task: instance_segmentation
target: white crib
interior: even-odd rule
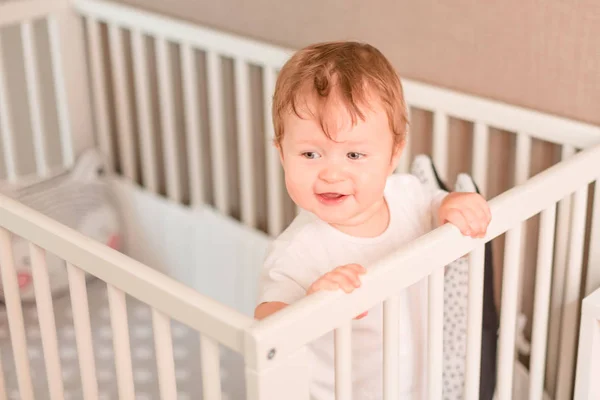
[[[95,0],[21,0],[0,4],[0,178],[13,183],[31,173],[42,178],[73,163],[82,150],[94,145],[110,160],[111,186],[124,217],[126,254],[117,252],[7,197],[0,195],[0,262],[6,307],[0,327],[0,398],[99,399],[308,399],[308,365],[303,346],[325,333],[336,331],[336,399],[350,399],[351,377],[349,373],[352,317],[377,304],[384,303],[385,399],[397,399],[397,365],[392,355],[398,349],[395,296],[398,290],[426,278],[429,282],[428,341],[428,382],[430,399],[442,399],[443,266],[469,253],[469,315],[465,399],[478,399],[482,309],[484,244],[505,234],[497,374],[497,399],[586,399],[599,398],[600,354],[600,292],[591,293],[600,286],[600,188],[600,127],[470,96],[404,79],[404,87],[410,110],[426,110],[433,114],[431,155],[444,178],[450,154],[449,119],[457,118],[473,124],[471,173],[485,195],[488,184],[491,127],[515,133],[514,187],[491,200],[493,220],[485,240],[464,239],[452,226],[444,226],[398,250],[372,267],[361,289],[351,294],[320,292],[258,323],[252,319],[258,270],[271,236],[280,232],[297,211],[286,196],[277,154],[271,144],[270,98],[278,71],[292,51],[110,2]],[[517,354],[516,345],[525,221],[540,215],[536,273],[531,354],[527,363]],[[36,305],[21,303],[10,239],[13,235],[29,241],[35,281]],[[554,143],[562,148],[561,162],[532,177],[529,168],[533,139]],[[48,252],[67,262],[69,294],[55,298],[50,291],[43,253]],[[400,171],[406,173],[414,153],[404,155]],[[87,282],[84,272],[99,278]]]

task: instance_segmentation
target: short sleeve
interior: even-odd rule
[[[274,245],[270,250],[266,258],[260,275],[258,291],[258,304],[266,302],[281,302],[290,304],[302,298],[306,295],[306,291],[312,282],[308,261],[305,256],[301,256],[300,252],[292,248],[292,246],[280,246]]]

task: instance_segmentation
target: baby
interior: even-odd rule
[[[486,201],[479,194],[439,192],[431,196],[413,175],[393,174],[406,143],[407,121],[406,106],[400,81],[389,61],[374,47],[356,42],[331,42],[309,46],[299,51],[285,64],[279,75],[273,99],[273,118],[276,144],[284,170],[287,192],[302,211],[290,225],[272,244],[261,274],[258,305],[254,317],[261,320],[303,297],[322,290],[342,290],[348,293],[361,286],[360,278],[374,262],[400,246],[428,232],[438,224],[453,223],[465,236],[484,237],[491,217]],[[400,375],[403,398],[421,398],[423,391],[424,323],[427,319],[422,281],[400,292]],[[383,332],[382,307],[378,306],[356,317],[352,333],[352,374],[354,399],[382,399]],[[312,364],[311,398],[317,400],[334,399],[334,336],[330,332],[309,345]]]

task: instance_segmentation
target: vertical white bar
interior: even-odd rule
[[[434,163],[439,175],[442,180],[448,180],[448,115],[439,111],[434,112],[433,131],[433,145],[432,154]]]
[[[210,399],[221,400],[221,380],[220,373],[221,369],[220,365],[219,344],[210,338],[200,335],[200,347],[202,378],[203,398]]]
[[[126,70],[123,45],[123,40],[120,27],[114,24],[109,24],[108,28],[113,79],[113,89],[115,96],[115,108],[118,130],[120,157],[121,164],[124,176],[131,180],[136,180],[137,174],[137,168],[135,158],[135,147],[132,130],[133,130],[131,118],[132,112],[128,92],[129,84],[126,77]]]
[[[443,332],[444,290],[444,268],[440,267],[428,277],[428,348],[427,352],[428,356],[428,381],[429,385],[428,396],[429,400],[437,400],[442,399],[443,389]]]
[[[6,385],[4,377],[4,371],[2,359],[1,354],[0,355],[0,400],[7,400],[7,392]]]
[[[530,366],[530,377],[529,400],[542,400],[544,385],[545,359],[547,339],[546,335],[548,326],[548,313],[550,298],[550,294],[555,226],[556,210],[556,204],[541,212],[539,232],[539,237],[534,304],[531,357]]]
[[[515,184],[520,185],[526,182],[529,176],[530,172],[530,167],[531,151],[532,141],[530,136],[523,133],[517,133],[517,140],[515,174]]]
[[[555,400],[571,399],[573,385],[573,376],[575,364],[575,357],[578,326],[582,271],[586,218],[587,192],[587,185],[585,187],[576,191],[573,200],[573,208],[569,241],[569,253],[563,300],[563,310],[561,332],[559,360]]]
[[[587,273],[585,294],[586,296],[600,287],[600,180],[596,180],[595,184],[591,220],[589,246],[589,253],[587,262],[588,268]]]
[[[586,304],[584,303],[583,311],[580,326],[580,334],[579,339],[577,368],[574,397],[573,398],[577,400],[595,400],[600,398],[600,382],[598,378],[600,375],[600,321],[595,316],[586,314]]]
[[[47,24],[49,38],[50,54],[52,65],[53,77],[55,89],[56,103],[63,161],[63,166],[70,167],[74,162],[75,158],[70,120],[68,109],[68,104],[62,59],[63,55],[60,46],[60,37],[56,18],[51,14],[47,20]]]
[[[106,83],[103,66],[104,54],[100,38],[100,23],[93,17],[87,17],[86,29],[89,40],[90,65],[94,111],[95,122],[97,131],[99,146],[107,160],[108,167],[111,172],[115,169],[112,139],[109,127],[108,101],[106,91]]]
[[[383,380],[384,388],[384,400],[397,400],[399,396],[399,356],[400,346],[399,317],[400,309],[398,296],[394,296],[384,301],[383,307],[383,337],[384,355],[383,370],[384,376]]]
[[[398,168],[396,170],[397,173],[410,173],[410,164],[412,156],[410,146],[411,148],[411,132],[410,125],[407,125],[407,133],[405,139],[405,143],[402,156],[401,157]],[[407,115],[409,122],[412,122],[411,113],[411,107],[407,104]]]
[[[209,102],[210,126],[210,135],[214,197],[217,209],[223,214],[228,215],[228,203],[226,154],[223,103],[223,92],[222,69],[219,55],[210,50],[207,54],[207,75]]]
[[[64,392],[61,368],[58,350],[57,336],[50,284],[45,255],[45,251],[35,244],[30,243],[29,248],[37,310],[40,327],[43,350],[50,396],[51,400],[59,400],[64,399]]]
[[[266,157],[267,181],[268,223],[268,233],[273,236],[279,234],[283,229],[284,224],[283,201],[282,172],[278,150],[275,146],[274,141],[275,136],[272,118],[272,98],[275,90],[276,72],[273,68],[265,66],[263,71],[264,120],[266,147],[265,151]]]
[[[351,321],[334,330],[335,362],[335,386],[336,400],[351,400],[352,396],[352,351],[351,342],[352,328]]]
[[[184,101],[187,151],[189,170],[190,188],[191,204],[196,206],[205,203],[204,174],[201,151],[201,141],[200,120],[198,108],[198,90],[197,67],[194,57],[193,50],[189,44],[181,44],[181,61]]]
[[[481,358],[482,319],[483,307],[484,279],[485,246],[481,245],[474,249],[469,256],[468,311],[466,369],[465,392],[465,399],[471,399],[475,400],[479,398],[479,390]]]
[[[147,53],[142,33],[138,30],[131,30],[131,40],[133,57],[132,57],[134,72],[134,80],[136,95],[136,101],[140,138],[142,169],[142,180],[145,187],[152,193],[157,193],[159,189],[158,180],[157,163],[155,151],[154,126],[152,116],[152,110],[150,102],[149,78],[147,66]]]
[[[79,360],[79,367],[82,384],[82,392],[85,400],[97,400],[98,396],[98,391],[94,358],[87,290],[84,271],[67,262],[67,269],[69,285],[71,304],[75,331],[75,335]]]
[[[129,338],[129,334],[126,305],[126,297],[124,292],[114,286],[107,284],[107,291],[110,311],[111,323],[113,334],[113,341],[119,398],[122,399],[133,399],[135,391],[134,386]]]
[[[532,139],[526,133],[519,132],[516,137],[515,178],[515,186],[521,185],[525,183],[529,177],[530,173]],[[521,228],[521,239],[522,243],[519,249],[520,255],[519,282],[523,282],[523,278],[525,261],[525,254],[528,226],[526,222],[523,222]],[[520,284],[517,290],[517,301],[518,313],[523,309],[522,296],[523,287]],[[514,330],[519,330],[516,326]]]
[[[156,52],[158,73],[159,95],[161,120],[161,125],[163,133],[163,146],[165,150],[165,158],[167,182],[167,193],[169,198],[176,202],[180,202],[182,198],[182,193],[177,148],[177,141],[175,125],[174,108],[174,104],[171,63],[169,57],[168,42],[163,38],[156,38]]]
[[[243,59],[236,58],[234,62],[235,72],[235,90],[238,142],[239,174],[240,178],[241,210],[241,216],[242,222],[251,227],[256,227],[257,213],[255,197],[255,184],[253,146],[251,132],[250,83],[248,65]]]
[[[8,317],[12,348],[13,353],[18,384],[21,399],[28,400],[34,398],[31,378],[29,361],[21,302],[19,292],[16,272],[14,262],[11,235],[6,229],[0,227],[0,269],[2,281],[4,297]]]
[[[572,195],[569,195],[559,202],[557,213],[557,226],[552,284],[551,304],[549,312],[549,324],[547,354],[546,369],[546,383],[548,392],[553,396],[556,388],[556,376],[558,368],[558,362],[560,347],[560,330],[563,308],[563,296],[567,264],[567,259],[569,251],[569,235],[571,220]],[[563,145],[561,159],[564,160],[575,154],[575,149],[571,146]]]
[[[173,399],[177,398],[177,393],[175,375],[175,370],[173,354],[172,339],[170,327],[170,318],[163,313],[155,309],[152,309],[152,316],[157,367],[159,378],[160,399]]]
[[[23,50],[24,62],[29,110],[33,135],[33,142],[37,172],[41,176],[46,176],[49,172],[46,153],[46,147],[44,131],[44,123],[40,100],[38,74],[37,67],[38,63],[35,51],[35,46],[31,22],[23,22],[21,25],[21,31]]]
[[[519,279],[521,234],[521,223],[506,233],[505,252],[503,270],[502,292],[501,305],[500,332],[498,354],[498,400],[510,400],[512,397],[512,390],[516,329],[515,331],[517,312],[517,292],[519,283]]]
[[[489,131],[487,125],[481,122],[474,122],[473,143],[473,154],[472,165],[473,177],[479,188],[481,193],[484,197],[487,196],[487,174],[488,168],[487,168],[489,153]]]
[[[3,155],[8,182],[14,182],[17,177],[16,154],[13,137],[14,133],[12,123],[11,108],[7,93],[7,88],[5,79],[6,75],[4,69],[4,61],[2,41],[2,37],[0,33],[0,139],[2,142]]]

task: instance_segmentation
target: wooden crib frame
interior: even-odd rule
[[[600,372],[599,362],[588,354],[588,346],[599,350],[600,303],[598,291],[584,302],[579,358],[577,352],[581,282],[586,281],[585,295],[600,286],[600,187],[596,182],[591,215],[587,215],[588,191],[600,176],[600,127],[442,89],[404,79],[405,95],[410,106],[434,113],[433,158],[444,177],[448,158],[448,117],[455,117],[474,123],[472,174],[485,194],[489,127],[515,132],[517,139],[516,186],[490,201],[494,219],[484,240],[464,239],[453,226],[444,226],[405,246],[371,268],[362,288],[350,295],[322,292],[300,301],[259,323],[124,255],[92,241],[74,231],[7,198],[0,197],[0,262],[22,399],[33,398],[22,315],[9,236],[15,234],[30,241],[36,292],[51,399],[63,398],[51,296],[42,255],[48,250],[68,262],[71,297],[86,300],[84,271],[107,282],[114,338],[120,399],[134,399],[125,297],[131,295],[152,307],[162,399],[177,398],[169,326],[171,318],[195,328],[201,337],[204,392],[205,399],[220,399],[219,344],[242,354],[246,364],[246,385],[249,400],[308,399],[308,371],[303,346],[329,331],[336,331],[336,398],[350,399],[350,320],[365,309],[384,302],[386,354],[392,354],[398,344],[393,322],[397,315],[393,295],[399,289],[426,278],[429,282],[429,399],[441,399],[442,387],[443,266],[470,253],[469,314],[466,399],[478,397],[484,244],[506,232],[506,242],[498,368],[498,400],[511,399],[513,374],[521,241],[524,221],[541,213],[530,376],[530,399],[541,399],[545,376],[555,376],[553,399],[571,399],[578,362],[576,399],[594,398],[591,385]],[[23,0],[0,5],[0,26],[17,26],[20,30],[36,173],[42,176],[54,167],[45,154],[52,133],[61,145],[60,165],[70,166],[80,150],[95,142],[109,158],[115,172],[157,194],[165,184],[164,194],[175,203],[183,202],[187,189],[190,206],[206,203],[210,197],[215,207],[224,214],[230,214],[226,156],[221,57],[232,58],[239,148],[250,148],[257,139],[252,137],[249,64],[261,68],[266,168],[267,231],[274,236],[284,228],[284,191],[278,157],[271,145],[270,100],[278,70],[292,51],[121,5],[98,0]],[[40,93],[33,21],[46,21],[57,117],[54,134],[41,111],[47,105]],[[87,306],[85,300],[72,302],[85,400],[98,398]],[[8,180],[19,177],[14,130],[0,43],[0,141]],[[258,225],[256,174],[251,152],[240,152],[238,165],[240,222],[254,228]],[[199,136],[202,120],[196,107],[198,70],[195,52],[203,52],[206,64],[212,189],[207,189]],[[170,46],[176,44],[183,81],[182,102],[189,177],[183,177],[177,149],[176,102],[173,95],[174,77]],[[531,178],[528,169],[532,137],[561,145],[563,161]],[[162,143],[150,134],[154,128],[145,40],[154,43]],[[395,359],[386,356],[384,366],[386,400],[397,396]],[[129,35],[132,57],[133,83],[126,72],[124,31]],[[582,258],[587,217],[591,224],[589,260]],[[110,127],[109,101],[115,99],[116,127]],[[136,149],[132,116],[136,117],[140,148]],[[400,171],[407,171],[411,154],[404,155]],[[156,158],[158,150],[164,158],[164,171],[160,171]],[[104,25],[108,33],[108,48],[102,43]],[[118,131],[118,152],[115,148],[113,130]],[[106,49],[112,63],[105,66]],[[587,262],[587,276],[583,277],[583,263]],[[560,309],[559,315],[542,311]],[[551,283],[565,279],[565,286]]]

